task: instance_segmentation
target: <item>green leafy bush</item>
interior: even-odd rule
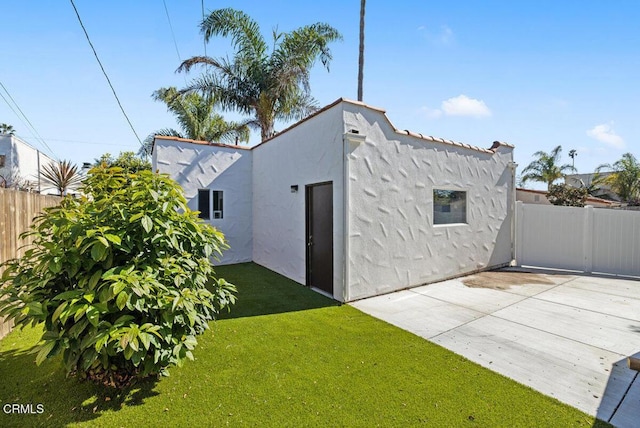
[[[554,205],[564,206],[583,207],[585,206],[585,202],[588,196],[588,191],[584,188],[578,188],[569,186],[565,184],[559,184],[557,185],[550,185],[547,196],[548,200]]]
[[[193,358],[192,352],[197,343],[196,336],[204,331],[220,310],[235,302],[235,287],[222,279],[214,279],[209,257],[217,257],[226,246],[222,233],[201,222],[195,213],[188,208],[180,187],[168,177],[147,171],[131,174],[117,167],[92,168],[81,189],[86,196],[79,199],[65,197],[59,207],[50,208],[37,218],[28,234],[35,238],[35,244],[22,259],[7,261],[0,283],[0,312],[21,325],[44,323],[44,333],[37,351],[37,363],[62,352],[67,372],[111,385],[122,385],[137,377],[167,373],[167,368]]]

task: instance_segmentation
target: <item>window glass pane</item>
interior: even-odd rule
[[[223,191],[213,191],[213,217],[216,219],[222,219],[223,217]]]
[[[211,219],[210,212],[210,191],[207,189],[199,189],[198,192],[198,208],[197,208],[200,212],[199,217],[203,219]]]
[[[433,193],[434,203],[434,224],[443,224],[466,223],[466,191],[461,191],[434,189]]]

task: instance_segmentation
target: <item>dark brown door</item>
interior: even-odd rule
[[[307,254],[306,260],[307,270],[306,281],[308,286],[317,288],[333,295],[333,201],[332,182],[306,186],[306,232]]]

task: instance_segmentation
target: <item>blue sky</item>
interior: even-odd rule
[[[367,5],[364,102],[385,109],[390,120],[399,128],[489,148],[495,139],[516,145],[515,157],[521,169],[532,160],[532,153],[562,145],[564,162],[570,163],[569,149],[577,149],[576,166],[581,173],[592,172],[600,163],[612,163],[629,151],[640,157],[638,118],[640,47],[640,3],[631,0],[603,1],[462,1],[440,2],[406,1],[369,1]],[[120,111],[92,53],[69,1],[30,3],[14,0],[3,2],[0,48],[3,53],[0,80],[57,157],[77,162],[92,161],[103,153],[136,150],[140,146]],[[204,52],[203,42],[197,26],[202,17],[200,0],[165,0],[175,37],[174,41],[162,0],[101,2],[76,0],[76,5],[94,45],[141,140],[155,129],[177,126],[163,104],[152,101],[150,94],[161,86],[183,86],[189,76],[174,73],[181,60]],[[245,11],[258,22],[267,38],[275,26],[281,32],[319,21],[334,25],[345,38],[331,47],[334,55],[329,74],[319,66],[312,72],[311,90],[321,106],[341,97],[356,99],[359,1],[298,2],[289,0],[216,2],[204,0],[205,10],[228,6]],[[0,121],[12,124],[22,138],[49,154],[50,152],[0,97]],[[225,55],[228,51],[225,40],[215,39],[206,46],[208,55]],[[258,135],[253,135],[251,144],[258,143]]]

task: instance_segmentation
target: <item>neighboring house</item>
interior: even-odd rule
[[[46,194],[57,194],[56,190],[44,184],[41,179],[39,172],[44,165],[55,162],[54,160],[14,135],[0,134],[0,187],[7,187],[15,186]]]
[[[512,249],[515,207],[513,146],[495,142],[490,150],[396,129],[381,110],[357,102],[340,99],[255,147],[246,148],[159,136],[155,138],[152,156],[153,169],[170,175],[182,185],[191,208],[201,211],[201,216],[224,233],[231,247],[219,263],[255,262],[296,281],[322,291],[340,301],[349,301],[454,277],[510,263],[513,257]]]
[[[550,201],[547,198],[547,191],[518,188],[516,190],[516,197],[517,201],[521,201],[526,204],[533,204],[552,205]],[[620,202],[589,196],[585,201],[585,205],[590,205],[599,208],[617,208],[621,206]]]
[[[592,185],[595,178],[598,177],[602,179],[612,174],[611,172],[603,172],[598,174],[593,173],[587,174],[573,174],[565,176],[565,184],[566,184],[572,187],[582,188],[584,187],[588,188]],[[593,197],[620,202],[620,197],[612,190],[610,186],[601,183],[597,185],[591,193]]]

